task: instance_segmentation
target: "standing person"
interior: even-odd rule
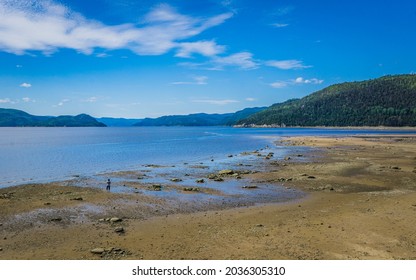
[[[108,179],[107,182],[106,190],[109,191],[110,191],[111,183],[110,179]]]

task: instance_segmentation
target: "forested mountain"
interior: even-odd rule
[[[164,116],[157,118],[146,118],[136,123],[135,126],[213,126],[234,125],[238,121],[262,110],[266,109],[266,107],[259,107],[255,108],[248,108],[238,111],[234,113],[218,114],[207,114],[203,113],[186,115],[180,115]]]
[[[96,126],[101,127],[106,125],[97,121],[97,120],[90,116],[85,114],[81,114],[76,116],[60,116],[56,117],[42,116],[37,116],[31,115],[23,111],[12,109],[4,109],[0,108],[0,127],[22,127],[20,126],[30,127],[36,126],[43,127],[56,127],[60,126],[77,127],[85,127]]]
[[[386,76],[376,79],[357,82],[349,82],[333,85],[309,95],[301,99],[293,99],[267,107],[249,108],[234,113],[222,114],[207,114],[203,113],[187,115],[164,116],[157,118],[148,118],[139,120],[107,118],[97,119],[105,121],[114,126],[128,126],[134,124],[134,126],[211,126],[234,125],[250,126],[255,125],[290,126],[409,126],[416,126],[416,75],[404,75]],[[107,126],[88,115],[50,117],[46,116],[34,116],[19,110],[0,108],[0,126]]]
[[[272,125],[295,126],[416,126],[416,75],[396,75],[394,76],[386,76],[376,79],[359,82],[350,82],[333,85],[309,95],[301,99],[294,99],[281,103],[275,104],[263,111],[259,112],[237,122],[240,125]]]

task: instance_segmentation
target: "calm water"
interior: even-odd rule
[[[106,128],[0,128],[0,188],[30,182],[43,182],[68,179],[78,176],[87,176],[107,172],[122,170],[133,170],[148,164],[171,165],[177,164],[206,162],[213,158],[218,159],[225,159],[230,154],[237,154],[244,151],[251,151],[270,145],[281,136],[306,135],[347,135],[380,133],[380,130],[339,130],[317,129],[238,129],[226,127],[143,127],[117,128],[110,127]],[[284,155],[288,148],[284,147],[277,147],[277,157]],[[383,131],[381,133],[398,133],[398,131]]]

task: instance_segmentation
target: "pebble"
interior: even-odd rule
[[[124,232],[124,228],[122,227],[117,227],[113,230],[117,233],[123,233]]]
[[[113,217],[112,219],[111,217],[109,221],[114,223],[117,222],[121,222],[122,220],[122,219],[117,217]]]
[[[95,248],[90,251],[90,252],[94,254],[102,254],[106,251],[105,250],[104,248]]]
[[[0,247],[0,251],[3,251],[3,248]]]
[[[243,186],[242,188],[249,189],[255,189],[259,187],[255,185],[245,185],[247,186]]]
[[[226,170],[222,170],[217,173],[220,175],[229,175],[234,173],[234,171],[229,169],[224,169]]]

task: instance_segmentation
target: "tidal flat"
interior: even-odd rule
[[[416,225],[413,221],[416,213],[416,135],[365,135],[353,137],[319,137],[313,136],[283,137],[278,144],[290,147],[290,153],[282,157],[274,157],[269,150],[249,151],[243,155],[232,155],[235,161],[225,169],[210,162],[189,166],[147,166],[134,170],[105,173],[98,176],[43,184],[30,184],[0,189],[0,259],[416,259]],[[106,192],[103,183],[106,177],[112,177],[112,191]]]

